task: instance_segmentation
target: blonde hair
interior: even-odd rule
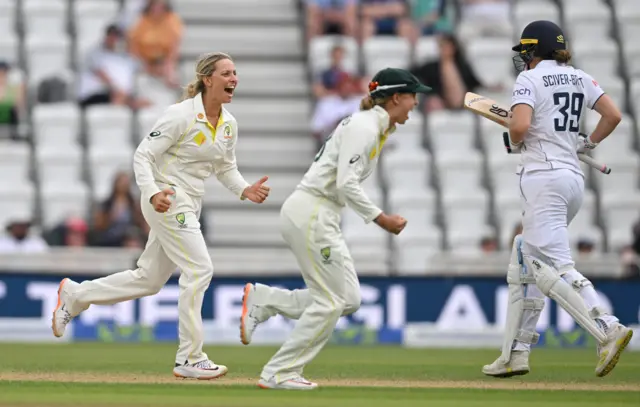
[[[225,59],[232,60],[232,58],[227,54],[220,52],[202,54],[196,62],[195,71],[195,79],[188,84],[184,92],[183,99],[192,98],[205,90],[205,86],[203,78],[210,76],[211,74],[215,72],[215,67],[217,62]]]
[[[552,54],[552,58],[556,61],[560,63],[567,64],[571,59],[571,52],[568,50],[555,50]]]
[[[380,97],[373,97],[370,95],[366,95],[361,101],[360,106],[360,110],[363,111],[369,110],[376,106],[383,106],[391,97],[392,96]]]

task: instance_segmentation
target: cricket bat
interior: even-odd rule
[[[506,128],[509,128],[509,122],[511,117],[511,113],[509,108],[500,104],[494,100],[472,92],[466,92],[464,102],[464,107],[474,113],[484,117]],[[608,174],[611,172],[611,168],[606,165],[599,163],[591,157],[581,153],[579,153],[578,158],[583,162],[603,173]]]

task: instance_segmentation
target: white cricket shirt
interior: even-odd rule
[[[389,129],[389,114],[382,108],[377,106],[369,110],[357,112],[343,120],[334,130],[316,156],[313,163],[304,176],[298,187],[314,195],[323,197],[343,208],[346,204],[368,223],[381,214],[382,210],[371,201],[362,189],[361,184],[373,172],[376,167],[381,150],[388,136],[396,130],[393,128]]]
[[[223,107],[218,123],[214,127],[207,119],[202,100],[202,94],[169,106],[137,148],[134,155],[134,170],[136,181],[142,193],[142,198],[147,201],[167,185],[179,187],[192,196],[201,198],[204,194],[204,180],[214,173],[218,180],[234,194],[240,197],[245,188],[250,185],[242,176],[238,170],[235,155],[235,149],[238,133],[238,125],[234,117]]]
[[[543,170],[565,168],[582,174],[577,155],[577,143],[580,130],[580,121],[586,108],[592,109],[604,92],[595,80],[585,72],[568,65],[560,65],[555,61],[543,60],[533,69],[521,72],[517,78],[513,90],[511,107],[520,104],[527,104],[533,108],[531,125],[524,139],[524,146],[521,152],[521,163],[519,169],[530,170]]]

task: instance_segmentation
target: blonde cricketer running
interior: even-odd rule
[[[384,144],[397,125],[407,122],[409,113],[417,104],[416,94],[431,91],[406,70],[388,68],[376,73],[369,86],[370,93],[362,102],[360,111],[345,119],[338,125],[317,154],[311,166],[296,189],[283,205],[281,212],[281,233],[295,255],[307,288],[291,291],[259,284],[245,285],[240,330],[242,344],[249,344],[256,326],[277,314],[297,320],[294,330],[280,349],[263,368],[258,385],[262,388],[273,389],[310,390],[318,385],[303,378],[303,368],[319,353],[330,337],[339,318],[357,312],[361,301],[359,283],[352,259],[340,229],[341,211],[348,205],[367,223],[373,222],[392,234],[399,234],[408,222],[399,215],[388,215],[370,201],[360,185],[374,170]]]
[[[524,28],[519,43],[511,49],[517,53],[513,63],[520,72],[513,89],[509,130],[504,136],[508,152],[522,154],[519,169],[523,232],[514,239],[507,275],[509,295],[502,354],[496,361],[481,368],[486,375],[497,377],[507,377],[526,374],[530,371],[529,360],[531,345],[536,343],[539,336],[535,328],[545,305],[544,296],[551,298],[597,341],[598,358],[595,371],[598,378],[607,375],[616,365],[621,354],[631,339],[633,331],[621,324],[617,318],[605,310],[592,283],[576,269],[569,245],[568,226],[580,209],[584,191],[584,175],[579,164],[578,155],[594,148],[614,131],[622,116],[611,99],[590,75],[569,65],[571,55],[567,49],[563,32],[556,24],[545,20],[532,22]],[[595,110],[602,116],[591,135],[580,133],[580,118],[586,108]]]
[[[68,322],[92,305],[108,305],[155,294],[163,287],[176,268],[180,269],[179,289],[179,344],[173,372],[178,378],[213,379],[227,374],[227,367],[213,363],[203,351],[203,333],[201,313],[203,297],[213,275],[213,266],[200,227],[201,199],[204,194],[204,180],[212,174],[237,197],[261,204],[268,197],[269,189],[265,184],[266,176],[253,185],[247,183],[237,169],[235,154],[238,128],[236,120],[222,105],[231,102],[237,81],[234,63],[228,55],[220,53],[202,55],[196,66],[196,79],[188,86],[184,100],[167,108],[150,133],[139,145],[135,153],[133,166],[137,183],[141,191],[142,212],[150,227],[148,242],[134,270],[128,270],[79,284],[67,278],[61,281],[58,293],[58,304],[53,314],[52,329],[56,337],[62,337]]]

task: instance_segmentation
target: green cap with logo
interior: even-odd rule
[[[397,68],[385,68],[377,73],[372,79],[369,85],[369,92],[372,97],[383,97],[392,95],[396,93],[421,93],[426,94],[431,92],[432,88],[424,85],[412,74],[408,70]]]

